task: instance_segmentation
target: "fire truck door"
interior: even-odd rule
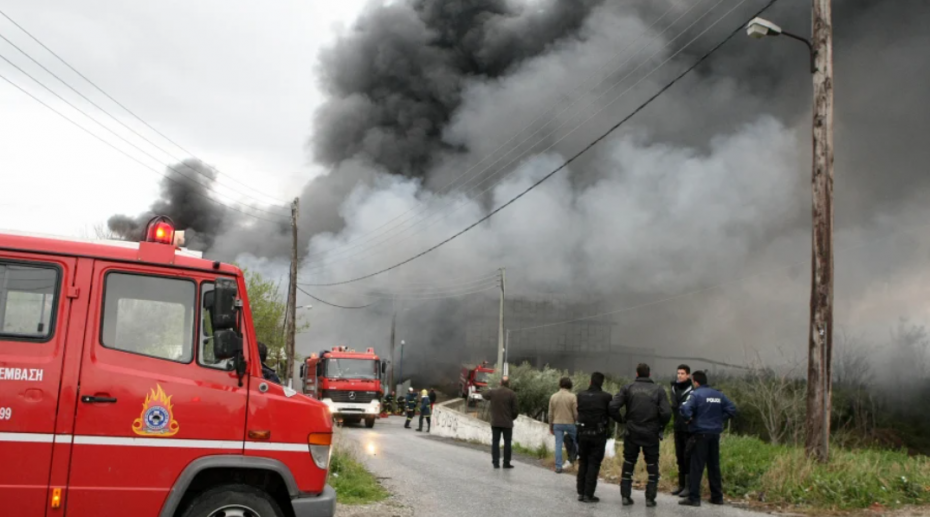
[[[0,511],[3,515],[44,516],[50,504],[49,485],[53,454],[56,450],[56,419],[72,302],[77,292],[72,284],[76,273],[76,259],[38,256],[23,253],[0,251],[0,459]],[[68,454],[68,444],[64,440],[60,449],[63,455]]]
[[[115,264],[97,261],[93,273],[94,289],[90,302],[100,314],[86,332],[72,458],[67,515],[157,517],[171,487],[184,467],[196,458],[216,454],[241,454],[243,450],[248,382],[246,375],[242,388],[230,364],[212,358],[212,331],[203,306],[204,294],[212,290],[214,278],[206,274],[147,266]]]

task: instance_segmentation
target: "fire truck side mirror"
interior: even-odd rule
[[[386,372],[386,362],[381,361],[381,367],[380,369],[382,374],[385,374]]]
[[[238,290],[236,282],[232,279],[220,278],[216,280],[214,290],[210,293],[208,293],[204,304],[210,312],[211,320],[214,332],[225,330],[236,329],[238,319],[236,301]]]
[[[216,359],[221,360],[231,359],[236,357],[242,352],[243,344],[242,338],[238,336],[236,332],[230,329],[214,331],[214,355]]]

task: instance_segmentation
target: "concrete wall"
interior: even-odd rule
[[[469,441],[475,441],[487,445],[491,445],[491,427],[489,423],[460,412],[463,407],[464,400],[456,399],[435,406],[432,419],[431,434],[443,437]],[[514,424],[513,441],[524,447],[535,449],[544,444],[550,451],[554,450],[554,438],[549,432],[548,424],[536,421],[521,414]]]

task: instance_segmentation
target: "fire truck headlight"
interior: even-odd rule
[[[310,453],[315,464],[320,470],[328,470],[331,457],[332,433],[311,433],[308,438]]]
[[[335,408],[333,400],[329,398],[325,398],[320,401],[324,403],[331,413],[335,413]]]

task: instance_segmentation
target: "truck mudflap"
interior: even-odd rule
[[[306,495],[302,494],[291,500],[295,517],[333,517],[335,513],[336,503],[336,492],[330,485],[326,485],[323,492],[318,495]]]

